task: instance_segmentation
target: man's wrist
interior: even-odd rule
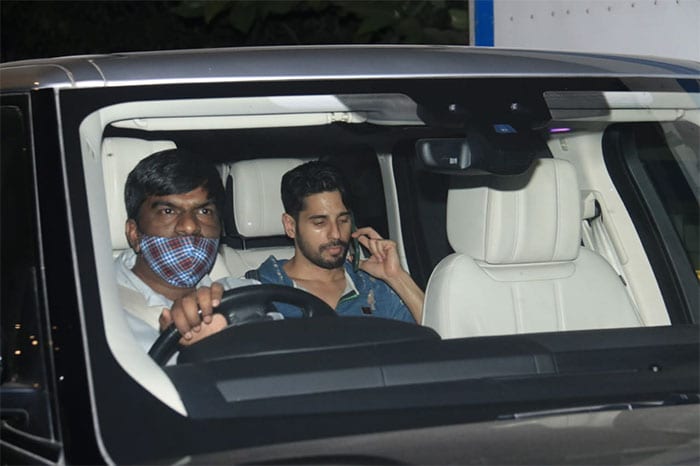
[[[398,287],[405,286],[412,282],[412,279],[408,273],[404,270],[401,267],[398,271],[391,275],[387,275],[385,281],[393,288]]]

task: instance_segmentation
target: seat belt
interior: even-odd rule
[[[635,299],[624,272],[619,256],[602,218],[602,210],[598,201],[593,193],[589,192],[583,200],[582,240],[584,247],[596,253],[605,259],[617,274],[622,282],[629,297],[639,321],[644,325],[644,320],[640,313]]]
[[[259,273],[258,269],[252,269],[245,272],[244,277],[247,279],[253,279],[259,281],[260,281]]]

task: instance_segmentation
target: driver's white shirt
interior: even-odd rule
[[[139,343],[147,352],[160,334],[157,319],[163,308],[171,308],[173,301],[154,291],[135,274],[131,270],[136,262],[136,255],[133,250],[129,249],[122,252],[114,261],[117,283],[122,287],[135,292],[144,299],[143,306],[146,313],[152,309],[154,318],[139,318],[134,312],[133,306],[124,307],[127,322]],[[221,284],[225,290],[252,284],[260,284],[257,280],[226,277],[215,281]],[[207,274],[196,286],[209,286],[214,282]]]

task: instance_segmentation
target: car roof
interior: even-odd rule
[[[660,58],[590,53],[501,49],[460,46],[354,45],[329,46],[283,46],[160,51],[76,56],[8,62],[0,65],[2,89],[81,88],[152,84],[253,81],[429,77],[568,77],[675,77],[700,78],[700,62]]]

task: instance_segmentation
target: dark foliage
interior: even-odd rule
[[[27,1],[4,0],[0,2],[1,24],[1,61],[79,54],[233,46],[293,44],[390,43],[423,43],[464,44],[468,42],[467,19],[467,1],[423,1],[413,0],[391,1],[309,1],[305,0],[269,1]]]

